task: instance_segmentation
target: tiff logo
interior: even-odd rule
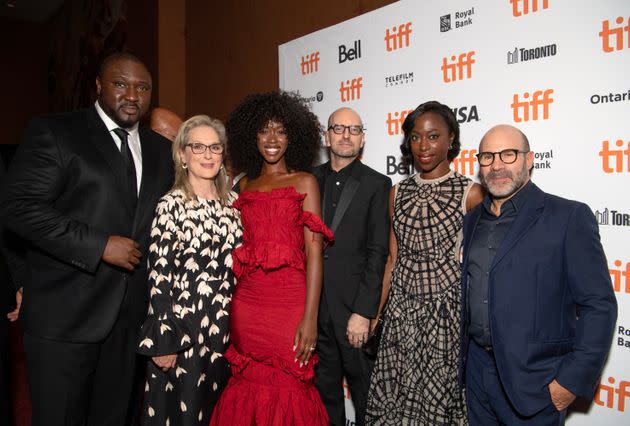
[[[389,52],[399,49],[399,48],[408,47],[410,43],[410,38],[412,22],[407,22],[391,29],[386,29],[384,40],[385,40],[386,50]]]
[[[627,36],[626,48],[630,48],[630,17],[625,21],[624,17],[618,16],[615,21],[618,26],[611,29],[609,20],[602,21],[602,31],[599,32],[599,35],[602,40],[602,50],[607,53],[624,49],[624,31]],[[611,38],[614,39],[614,46],[611,46]],[[623,26],[624,22],[627,22],[626,26]]]
[[[612,263],[614,264],[614,268],[609,268],[609,273],[610,273],[613,286],[615,292],[622,292],[630,295],[630,262],[626,262],[625,266],[624,268],[621,260],[616,260]],[[622,281],[624,284],[622,287]]]
[[[301,74],[304,75],[310,74],[318,71],[318,65],[320,57],[319,51],[315,52],[310,54],[311,55],[302,56],[300,66],[301,64]]]
[[[539,2],[539,0],[509,0],[512,5],[512,10],[513,16],[517,17],[528,14],[530,10],[531,5],[531,12],[537,12],[540,5],[539,3],[542,3],[542,9],[547,9],[549,1],[547,0],[543,0]],[[523,8],[518,8],[520,4]]]
[[[413,112],[413,110],[404,110],[399,112],[389,113],[387,115],[386,123],[387,127],[387,131],[390,136],[392,136],[400,134],[402,130],[402,125],[405,119],[409,113]]]
[[[463,175],[473,176],[475,173],[475,165],[477,161],[476,156],[477,152],[476,148],[471,150],[461,150],[459,155],[453,161],[453,170]]]
[[[342,80],[339,91],[341,98],[341,102],[346,102],[351,100],[360,99],[361,95],[362,82],[363,78],[359,77],[351,80],[346,80],[345,83]]]
[[[451,56],[451,63],[448,63],[446,56],[443,59],[443,63],[441,67],[443,74],[443,81],[446,83],[464,79],[470,79],[472,75],[472,66],[475,62],[474,57],[476,51],[472,51],[460,54],[459,57]],[[464,74],[464,67],[466,71]]]
[[[533,120],[534,121],[539,119],[539,112],[542,107],[542,119],[545,120],[549,118],[549,105],[554,102],[550,95],[555,91],[552,89],[548,89],[543,92],[542,90],[538,90],[533,93],[533,99],[529,102],[530,92],[525,92],[522,96],[524,100],[520,101],[518,93],[513,95],[513,102],[511,106],[513,110],[513,116],[514,122],[520,122]],[[531,119],[530,116],[530,109],[531,111]]]
[[[625,411],[625,399],[630,396],[630,381],[621,380],[618,385],[614,386],[616,382],[615,378],[609,376],[608,381],[609,385],[600,384],[595,394],[594,401],[597,405],[611,409],[616,409],[621,412]]]
[[[602,149],[599,153],[599,156],[602,157],[602,168],[604,172],[608,174],[613,173],[617,173],[630,172],[630,141],[626,144],[626,149],[623,149],[624,145],[624,141],[620,139],[615,142],[615,145],[621,149],[611,149],[608,140],[604,140],[602,143]]]

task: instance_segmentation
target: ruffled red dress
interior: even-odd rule
[[[291,187],[264,192],[243,192],[233,206],[240,210],[243,227],[243,244],[232,252],[234,272],[238,280],[233,298],[230,325],[231,345],[225,355],[231,366],[232,375],[215,408],[211,422],[212,426],[257,425],[328,425],[328,417],[314,384],[314,366],[317,362],[316,354],[302,367],[294,360],[293,341],[297,326],[303,315],[306,296],[306,279],[304,245],[304,225],[314,232],[321,233],[328,241],[333,239],[332,233],[316,215],[302,210],[304,196]]]

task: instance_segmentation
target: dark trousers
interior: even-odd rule
[[[352,348],[346,337],[346,325],[341,326],[333,323],[332,318],[324,305],[320,311],[318,332],[317,353],[320,361],[316,367],[316,385],[330,419],[330,425],[346,425],[345,403],[342,385],[345,375],[356,414],[356,425],[364,425],[367,399],[371,371],[373,367],[373,363],[365,357],[361,349]]]
[[[118,426],[130,424],[130,407],[135,399],[131,395],[136,388],[136,349],[139,324],[131,320],[129,301],[125,298],[118,317],[111,331],[104,341],[97,343],[72,343],[46,339],[25,333],[24,340],[33,411],[33,426],[45,426],[105,425]]]
[[[468,353],[466,369],[466,392],[469,422],[470,426],[518,425],[537,426],[565,425],[566,410],[558,413],[550,398],[549,406],[533,416],[525,417],[520,415],[511,404],[505,392],[498,373],[495,360],[491,352],[487,352],[471,340]]]

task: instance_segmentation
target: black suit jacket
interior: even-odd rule
[[[335,234],[335,243],[327,248],[324,254],[324,266],[323,295],[321,305],[325,304],[335,324],[345,327],[351,314],[356,313],[369,318],[375,317],[379,303],[384,269],[388,252],[389,225],[388,200],[392,180],[358,161],[355,165],[343,188],[332,222],[327,224]],[[323,211],[324,207],[325,191],[324,181],[326,169],[330,167],[329,162],[315,168],[313,172],[319,182]]]
[[[115,322],[126,290],[132,301],[132,317],[140,324],[146,314],[147,296],[147,280],[146,259],[132,274],[100,261],[109,235],[127,236],[138,242],[142,253],[146,256],[151,222],[157,201],[173,184],[173,168],[169,141],[149,129],[139,128],[143,169],[137,209],[133,211],[125,190],[125,171],[121,155],[105,125],[93,107],[76,112],[36,117],[27,126],[24,137],[12,162],[2,186],[0,213],[8,228],[29,242],[26,258],[28,269],[24,281],[24,297],[20,315],[26,332],[40,337],[71,342],[97,342],[105,338]]]

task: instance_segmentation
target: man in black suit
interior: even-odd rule
[[[25,333],[24,340],[33,410],[33,425],[122,425],[126,423],[135,372],[135,354],[137,334],[147,309],[147,270],[143,254],[147,252],[151,222],[157,201],[171,186],[173,178],[170,142],[149,129],[137,125],[150,106],[152,78],[141,61],[133,55],[120,52],[105,59],[96,80],[98,99],[92,108],[75,112],[37,117],[30,122],[3,184],[0,213],[8,228],[26,240],[30,246],[27,252],[28,272],[23,284],[23,298],[20,315]]]
[[[363,124],[358,114],[350,108],[341,108],[333,113],[329,118],[325,140],[330,152],[330,161],[317,167],[314,171],[320,185],[323,219],[335,235],[335,243],[325,250],[323,289],[318,320],[318,346],[317,387],[328,412],[331,424],[345,426],[345,407],[342,386],[343,376],[347,380],[356,414],[356,424],[363,424],[372,365],[360,348],[367,339],[371,319],[376,316],[380,298],[384,268],[388,251],[389,220],[387,210],[391,179],[362,164],[358,157],[365,143]]]

